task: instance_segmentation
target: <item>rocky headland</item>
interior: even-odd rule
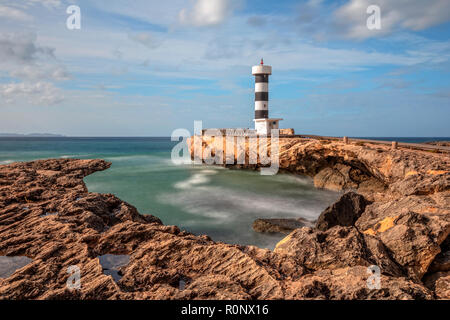
[[[274,252],[292,255],[309,270],[330,272],[343,268],[351,269],[357,266],[365,266],[371,263],[380,267],[382,274],[397,277],[404,277],[431,290],[434,298],[450,299],[449,239],[450,227],[450,153],[445,151],[415,149],[361,141],[346,142],[336,139],[318,138],[282,137],[279,141],[279,171],[310,176],[316,187],[343,192],[343,196],[320,215],[314,227],[294,226],[292,219],[285,219],[283,226],[291,227],[292,232],[276,246]],[[250,154],[256,150],[251,148],[247,139],[243,148],[234,148],[234,163],[224,165],[232,169],[242,169],[258,170],[262,167],[261,163],[249,164]],[[203,136],[201,140],[202,154],[216,157],[218,149],[226,155],[226,144],[214,137]],[[267,219],[255,221],[254,230],[261,232],[286,232],[286,228],[279,228],[281,217]],[[190,152],[194,155],[194,138],[189,140]],[[271,138],[267,142],[266,149],[270,156]],[[237,159],[245,159],[245,164],[237,164]],[[308,267],[311,261],[314,267]]]
[[[290,138],[281,138],[280,143],[280,171],[312,176],[317,187],[349,192],[323,212],[315,226],[303,226],[302,220],[288,224],[276,220],[280,232],[290,232],[273,251],[252,246],[232,245],[213,241],[207,236],[196,236],[173,226],[166,226],[155,216],[138,213],[134,207],[111,194],[89,193],[82,179],[93,172],[107,169],[111,164],[102,160],[53,159],[0,166],[0,257],[4,263],[18,266],[0,276],[0,299],[450,299],[449,235],[450,231],[450,155],[399,148],[395,150],[374,144],[347,144],[337,141]],[[67,287],[70,266],[77,266],[81,272],[81,285],[79,290]],[[372,275],[368,266],[377,265],[381,272],[379,289],[369,287],[367,281]],[[259,169],[260,165],[234,165],[230,168]],[[264,221],[259,225],[263,228],[274,221]],[[210,140],[203,140],[203,147],[208,147]]]

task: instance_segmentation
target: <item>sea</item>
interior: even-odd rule
[[[255,171],[227,169],[219,166],[197,165],[191,163],[174,164],[171,159],[172,148],[180,142],[164,137],[0,137],[0,165],[20,161],[55,158],[104,159],[112,163],[110,169],[87,176],[84,180],[89,192],[112,193],[136,207],[141,214],[151,214],[158,217],[167,225],[176,225],[182,229],[198,235],[206,234],[214,240],[231,244],[250,245],[271,249],[285,236],[281,234],[264,234],[253,231],[252,224],[257,218],[302,218],[314,222],[323,210],[340,197],[341,193],[315,189],[311,178],[289,174],[279,174],[272,176],[264,176]],[[403,142],[420,142],[442,140],[450,141],[450,138],[374,138],[369,139],[392,140]]]

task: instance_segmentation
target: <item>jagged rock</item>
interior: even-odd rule
[[[309,270],[333,269],[361,265],[366,266],[377,265],[381,268],[383,273],[399,276],[402,275],[402,271],[395,262],[391,260],[383,244],[374,237],[361,234],[355,227],[348,227],[336,226],[324,232],[310,228],[302,228],[294,231],[276,245],[274,252],[279,253],[287,254],[292,256]]]
[[[367,142],[363,143],[358,142],[346,144],[339,141],[296,138],[279,138],[279,166],[281,170],[304,175],[315,177],[318,186],[335,190],[344,190],[350,188],[357,189],[359,193],[377,200],[385,199],[386,187],[390,187],[387,193],[396,196],[400,195],[427,194],[449,190],[450,182],[450,157],[446,154],[442,154],[399,148],[394,150],[387,146]],[[205,137],[202,142],[203,149],[214,145],[213,149],[220,147],[213,137]],[[240,168],[259,168],[261,164],[254,165],[246,163]],[[188,145],[193,156],[194,139],[190,139]],[[248,160],[249,144],[247,140],[244,149]],[[270,151],[272,141],[268,139],[267,149]],[[226,165],[231,168],[234,165]]]
[[[391,251],[394,258],[399,264],[407,268],[408,272],[411,277],[415,277],[419,279],[425,274],[430,264],[434,258],[440,251],[439,243],[433,237],[432,230],[429,226],[427,217],[411,212],[401,213],[397,218],[392,220],[388,219],[384,224],[380,224],[380,230],[384,229],[378,236],[386,247]]]
[[[312,223],[304,219],[301,218],[297,219],[259,219],[255,220],[252,226],[253,230],[257,232],[272,233],[283,233],[287,234],[296,229],[306,226],[311,226]]]
[[[174,226],[164,226],[157,217],[139,214],[134,207],[109,194],[88,193],[82,179],[85,175],[109,168],[109,163],[99,160],[59,159],[0,165],[0,255],[25,256],[33,260],[6,278],[0,278],[0,297],[4,299],[206,299],[295,299],[299,298],[336,299],[425,299],[447,297],[448,274],[439,274],[431,287],[432,292],[421,284],[420,280],[442,249],[450,231],[449,213],[450,203],[450,161],[448,155],[402,149],[392,150],[388,147],[367,143],[363,145],[295,138],[280,138],[280,170],[314,177],[327,167],[345,177],[341,182],[330,177],[328,185],[354,188],[372,202],[352,227],[335,226],[325,231],[304,228],[296,229],[283,240],[273,252],[250,246],[240,246],[214,242],[208,236],[195,236]],[[98,257],[109,254],[130,256],[129,264],[120,267],[122,278],[116,282],[110,275],[105,274]],[[377,290],[367,288],[367,267],[372,264],[381,267],[381,288]],[[69,290],[65,284],[69,277],[67,267],[77,265],[82,273],[81,290]],[[240,167],[258,169],[260,165],[243,165]],[[213,139],[201,142],[206,148]]]
[[[319,173],[314,176],[314,183],[315,187],[327,189],[337,191],[351,189],[356,189],[359,185],[350,178],[350,171],[353,169],[349,166],[337,163],[334,167],[329,167],[322,169]]]
[[[435,145],[437,146],[441,146],[450,147],[450,141],[432,141],[428,142],[425,142],[425,144]]]
[[[279,138],[279,166],[281,171],[305,175],[312,177],[317,187],[339,190],[353,189],[373,203],[368,205],[355,224],[359,232],[372,236],[382,243],[392,261],[417,282],[428,271],[432,262],[441,250],[440,246],[450,234],[450,157],[448,153],[437,153],[400,147],[393,149],[389,146],[366,142],[351,142],[347,144],[329,139],[307,139],[296,137],[294,138]],[[209,137],[210,141],[205,141],[206,146],[212,145],[214,138]],[[246,143],[244,150],[248,154],[250,144]],[[260,168],[261,164],[251,165],[251,169]],[[267,149],[269,150],[272,142],[269,138]],[[247,163],[240,168],[250,167]],[[192,139],[189,148],[193,149]]]
[[[429,270],[430,272],[445,271],[450,271],[450,237],[446,237],[448,238],[441,244],[441,251],[435,258],[430,266]]]
[[[286,296],[289,299],[330,299],[343,300],[354,299],[361,300],[365,299],[372,300],[386,300],[390,299],[403,300],[409,299],[416,300],[432,299],[433,295],[428,289],[405,278],[401,277],[393,277],[381,275],[380,280],[380,289],[370,289],[367,283],[369,273],[367,267],[361,266],[353,266],[344,268],[321,270],[305,276],[300,281],[294,282],[292,286],[287,289]]]
[[[434,291],[438,299],[442,299],[449,300],[450,298],[450,270],[445,272],[438,272],[430,274],[424,277],[424,283],[430,290]]]
[[[283,129],[279,129],[279,134],[282,135],[294,135],[295,133],[294,129],[292,128],[287,128]]]
[[[332,227],[337,225],[344,226],[353,226],[356,221],[361,215],[364,211],[366,207],[369,203],[363,196],[353,192],[348,192],[342,196],[339,200],[330,206],[321,213],[317,221],[316,226],[317,229],[324,231]]]
[[[433,260],[432,264],[429,269],[431,271],[450,271],[450,251],[446,251],[438,254],[434,260]]]
[[[29,257],[29,263],[0,279],[0,298],[5,299],[208,299],[214,298],[227,299],[284,299],[284,286],[304,275],[305,270],[299,263],[290,257],[254,247],[244,247],[213,242],[208,236],[195,236],[174,226],[163,226],[159,219],[150,215],[140,215],[134,207],[109,194],[88,193],[82,180],[84,176],[97,170],[105,170],[110,164],[101,160],[58,159],[0,166],[0,177],[2,184],[0,191],[0,255]],[[130,262],[120,267],[120,278],[113,279],[109,271],[104,269],[99,258],[107,255],[126,255]],[[81,290],[70,290],[66,284],[70,276],[67,272],[69,266],[78,266],[81,272]],[[33,193],[33,199],[26,199],[22,195],[33,188],[41,190]]]
[[[435,257],[441,250],[440,245],[448,236],[450,232],[450,216],[445,203],[448,196],[440,194],[430,196],[410,196],[396,200],[384,202],[377,202],[368,206],[355,225],[363,233],[373,235],[380,239],[391,252],[393,257],[397,262],[408,270],[410,276],[420,278],[427,272],[428,268]]]

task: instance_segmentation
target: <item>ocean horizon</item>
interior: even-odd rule
[[[56,139],[149,139],[171,139],[171,136],[78,136],[54,135],[46,136],[42,135],[22,134],[13,134],[9,135],[5,134],[0,134],[0,139]],[[423,137],[407,137],[409,136],[399,137],[367,136],[347,136],[351,139],[365,139],[369,140],[390,141],[394,141],[406,143],[419,143],[439,141],[450,141],[450,137],[435,137],[431,136]],[[334,137],[340,137],[339,135]]]

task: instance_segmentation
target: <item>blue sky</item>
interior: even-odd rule
[[[194,120],[203,120],[203,127],[253,127],[253,80],[250,68],[262,58],[274,68],[270,84],[270,116],[284,118],[281,127],[294,127],[297,133],[348,136],[450,136],[450,1],[444,0],[343,0],[339,1],[173,0],[168,1],[142,0],[128,1],[0,0],[0,132],[20,133],[48,132],[79,136],[168,136],[176,128],[186,128],[192,132]],[[66,28],[67,8],[72,3],[81,8],[81,30],[70,30]],[[381,12],[381,30],[369,30],[366,25],[368,5],[379,5]]]

